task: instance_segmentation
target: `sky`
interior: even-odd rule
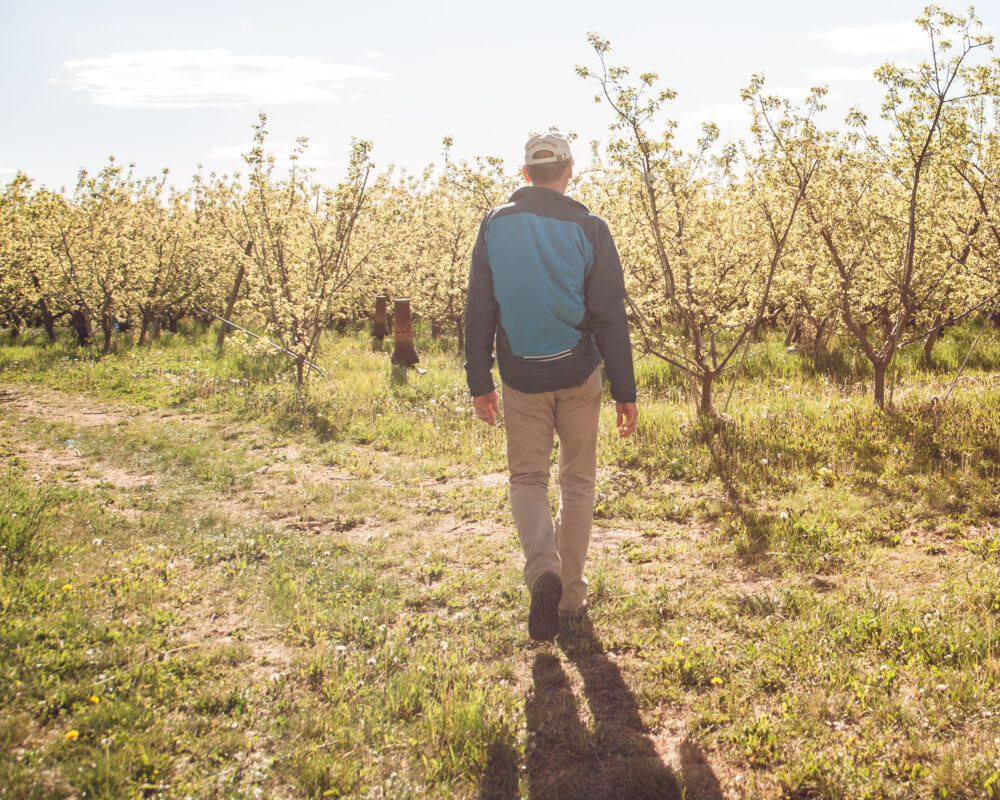
[[[717,121],[728,139],[743,135],[748,114],[738,94],[753,73],[764,73],[769,89],[799,101],[812,85],[828,84],[829,121],[835,125],[853,105],[877,118],[881,92],[871,73],[882,62],[914,63],[928,56],[927,40],[913,22],[923,3],[898,0],[840,0],[834,3],[710,0],[696,2],[621,0],[562,2],[388,2],[209,0],[197,2],[0,0],[0,184],[20,170],[48,187],[73,189],[79,169],[99,170],[111,155],[149,176],[169,167],[172,182],[183,187],[199,167],[224,174],[241,170],[259,111],[268,113],[269,146],[280,158],[291,150],[297,137],[310,139],[306,160],[325,184],[341,177],[352,137],[372,140],[378,170],[392,166],[414,172],[441,160],[443,136],[454,137],[454,156],[500,155],[513,173],[522,159],[524,139],[551,126],[577,134],[577,163],[589,161],[589,141],[607,141],[610,108],[593,103],[597,86],[576,76],[575,65],[599,66],[585,35],[592,30],[613,43],[609,62],[628,65],[635,74],[653,70],[679,97],[667,105],[682,144],[692,145],[704,120]],[[993,0],[978,7],[988,29],[1000,25],[1000,2]]]

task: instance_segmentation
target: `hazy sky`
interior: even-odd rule
[[[870,73],[882,61],[916,62],[927,54],[927,42],[913,22],[923,4],[898,0],[842,0],[832,3],[703,0],[699,2],[616,0],[566,2],[328,2],[232,0],[191,2],[0,0],[0,183],[20,169],[50,187],[74,186],[78,168],[99,169],[110,154],[150,175],[167,166],[182,185],[199,164],[220,172],[240,169],[259,108],[268,111],[271,145],[277,153],[287,152],[298,135],[310,137],[310,159],[324,182],[337,180],[352,136],[372,139],[378,168],[394,163],[412,171],[440,158],[442,137],[453,135],[458,156],[500,155],[512,169],[519,163],[526,135],[554,125],[578,133],[577,161],[587,161],[587,141],[606,138],[609,108],[592,103],[596,88],[574,75],[575,64],[597,65],[584,36],[591,29],[613,42],[612,62],[629,64],[635,73],[654,69],[680,96],[669,105],[683,141],[693,141],[702,120],[715,119],[729,136],[740,136],[746,116],[738,92],[753,72],[764,72],[769,86],[797,98],[817,82],[830,84],[830,115],[839,120],[853,103],[877,116],[880,92]],[[993,0],[978,7],[988,28],[1000,24],[1000,4]]]

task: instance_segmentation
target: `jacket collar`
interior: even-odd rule
[[[564,204],[587,211],[587,206],[553,189],[529,185],[520,188],[511,196],[509,202],[513,203],[518,201],[557,203]]]

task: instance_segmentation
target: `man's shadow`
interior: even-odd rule
[[[634,695],[629,690],[616,664],[607,655],[587,619],[572,624],[570,631],[559,636],[558,644],[583,677],[585,699],[575,697],[558,655],[539,651],[532,668],[534,689],[526,704],[528,737],[526,757],[528,796],[532,800],[685,800],[723,800],[722,790],[700,746],[688,739],[679,747],[679,771],[663,762],[643,724]],[[497,784],[488,778],[482,787],[481,798],[515,798],[517,781],[509,774]],[[592,721],[586,726],[581,721],[581,705],[586,701]],[[502,777],[494,770],[494,780]]]

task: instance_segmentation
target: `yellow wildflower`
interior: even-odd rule
[[[713,677],[711,681],[712,685],[719,685],[723,684],[723,679],[720,677],[717,676]]]
[[[71,584],[68,583],[64,585],[63,584],[62,589],[64,592],[68,592],[72,591],[73,588]]]
[[[915,627],[911,628],[911,633],[915,635],[918,634],[922,632],[922,628],[918,626],[913,626]]]
[[[78,738],[79,734],[78,730],[74,729],[69,731],[65,734],[65,741],[74,741]]]
[[[100,700],[96,695],[92,695],[89,699],[89,702],[96,704],[100,702]]]

